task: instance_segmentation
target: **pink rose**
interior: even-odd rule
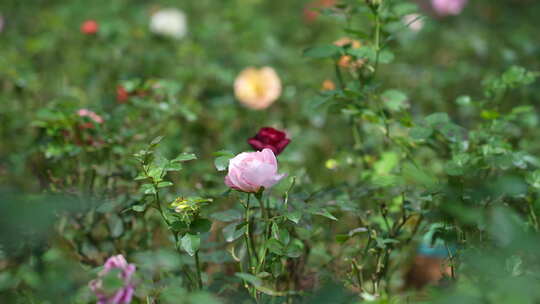
[[[230,160],[229,163],[228,173],[225,179],[225,184],[232,189],[250,193],[257,193],[262,187],[266,188],[270,188],[282,179],[287,174],[277,174],[278,169],[277,160],[271,149],[266,148],[259,152],[244,152],[239,154]]]
[[[105,263],[103,269],[99,274],[98,279],[91,281],[89,285],[91,290],[95,293],[98,300],[97,304],[126,304],[131,302],[134,291],[134,286],[131,280],[136,268],[134,264],[128,264],[124,257],[121,255],[111,256]],[[120,269],[119,277],[123,282],[123,286],[117,290],[111,293],[106,292],[103,288],[103,283],[101,278],[114,269]]]
[[[87,109],[79,109],[77,112],[77,114],[81,117],[88,117],[95,122],[99,124],[103,123],[104,121],[102,117],[94,112]]]
[[[460,14],[461,12],[464,8],[468,1],[469,0],[431,0],[431,3],[433,8],[437,14],[441,16],[456,15]]]

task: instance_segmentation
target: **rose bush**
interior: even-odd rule
[[[538,193],[540,182],[538,97],[539,43],[536,38],[539,2],[519,0],[509,3],[489,1],[382,0],[296,1],[93,1],[91,6],[82,0],[18,1],[0,1],[4,25],[0,34],[0,220],[0,303],[232,303],[415,303],[538,303],[539,246]],[[84,31],[84,20],[96,22]]]

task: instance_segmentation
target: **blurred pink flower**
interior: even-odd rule
[[[83,34],[88,35],[93,35],[97,33],[99,29],[99,24],[94,20],[88,20],[84,22],[83,23],[80,29]]]
[[[1,14],[0,17],[0,34],[3,30],[5,21],[4,20],[3,16]]]
[[[431,3],[433,8],[437,14],[441,16],[456,15],[460,14],[464,8],[468,1],[469,0],[431,0]]]
[[[413,31],[418,32],[422,29],[424,25],[424,21],[422,20],[422,16],[418,14],[408,14],[410,15],[405,15],[402,20],[403,23],[407,26]]]
[[[78,110],[77,113],[80,117],[88,117],[95,122],[99,124],[103,123],[104,121],[102,117],[94,112],[84,108]]]
[[[131,302],[134,291],[134,286],[131,281],[133,275],[136,269],[135,264],[128,264],[125,258],[121,255],[111,256],[105,263],[103,270],[98,274],[98,279],[94,280],[89,283],[90,289],[95,293],[98,300],[97,304],[125,304]],[[111,292],[104,291],[102,278],[114,269],[120,269],[119,278],[123,281],[123,286],[118,290]]]
[[[287,174],[278,174],[278,167],[277,160],[271,149],[266,148],[259,152],[244,152],[239,154],[230,160],[229,163],[228,173],[225,179],[225,184],[232,189],[250,193],[257,193],[262,187],[266,188],[270,188],[282,179]]]

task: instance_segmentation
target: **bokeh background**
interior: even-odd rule
[[[165,136],[159,151],[171,157],[182,152],[194,152],[200,160],[188,164],[182,173],[174,176],[176,193],[221,198],[220,203],[211,207],[217,211],[234,204],[234,199],[220,197],[224,191],[223,175],[214,168],[215,151],[226,150],[237,153],[251,149],[246,141],[261,127],[270,126],[285,130],[293,141],[280,157],[281,170],[295,176],[300,197],[332,196],[335,190],[363,178],[349,151],[355,146],[349,121],[341,115],[346,106],[322,102],[323,81],[336,82],[333,64],[304,57],[303,50],[314,45],[328,44],[351,34],[342,30],[347,21],[360,28],[370,20],[346,20],[327,7],[328,1],[250,0],[143,1],[139,0],[1,0],[0,15],[3,21],[0,32],[0,176],[1,204],[0,291],[9,303],[39,303],[35,299],[50,299],[48,303],[64,303],[66,295],[78,303],[87,303],[91,298],[85,284],[92,275],[90,271],[115,251],[127,252],[147,271],[172,270],[187,262],[173,254],[164,231],[154,233],[155,242],[146,247],[138,234],[150,232],[125,209],[142,200],[133,181],[138,167],[132,155],[160,134]],[[401,28],[389,43],[394,53],[393,63],[381,66],[379,73],[385,87],[399,89],[407,94],[411,121],[434,112],[446,112],[458,123],[466,127],[473,124],[471,110],[463,104],[482,95],[484,81],[516,65],[535,71],[540,70],[540,41],[537,36],[540,2],[532,0],[470,0],[459,15],[441,16],[435,12],[428,1],[414,1],[423,26],[417,31],[399,22],[388,25],[389,29]],[[236,76],[249,66],[274,68],[282,81],[282,95],[268,109],[256,111],[243,106],[235,97],[233,87]],[[500,111],[520,105],[534,105],[524,118],[521,147],[533,153],[539,151],[538,108],[540,84],[536,83],[506,94]],[[323,244],[348,219],[338,224],[322,222],[308,229],[316,237],[310,266],[333,278],[344,272],[343,266],[332,262],[337,250]],[[185,12],[188,33],[179,40],[154,33],[148,28],[152,14],[164,8],[175,8]],[[104,122],[76,135],[65,133],[82,122],[76,113],[81,107],[99,114]],[[207,263],[221,264],[231,261],[223,248],[205,256]],[[95,20],[100,26],[96,34],[88,35],[80,31],[86,20]],[[227,276],[216,274],[214,291],[227,284]],[[155,215],[147,215],[150,227],[163,230]],[[127,101],[120,100],[119,86],[131,93]],[[210,300],[206,294],[188,295],[194,298],[186,301]],[[280,183],[274,192],[283,193],[290,183]],[[379,138],[365,138],[367,147]],[[183,292],[171,290],[170,299]],[[73,140],[74,136],[84,139],[82,144]],[[222,273],[225,267],[216,267],[215,273]],[[324,9],[316,13],[311,8]]]

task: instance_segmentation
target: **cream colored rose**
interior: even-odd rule
[[[280,97],[282,88],[280,78],[272,67],[264,67],[260,69],[250,67],[243,70],[237,77],[234,83],[234,90],[236,98],[243,104],[249,108],[259,110],[267,108]]]

